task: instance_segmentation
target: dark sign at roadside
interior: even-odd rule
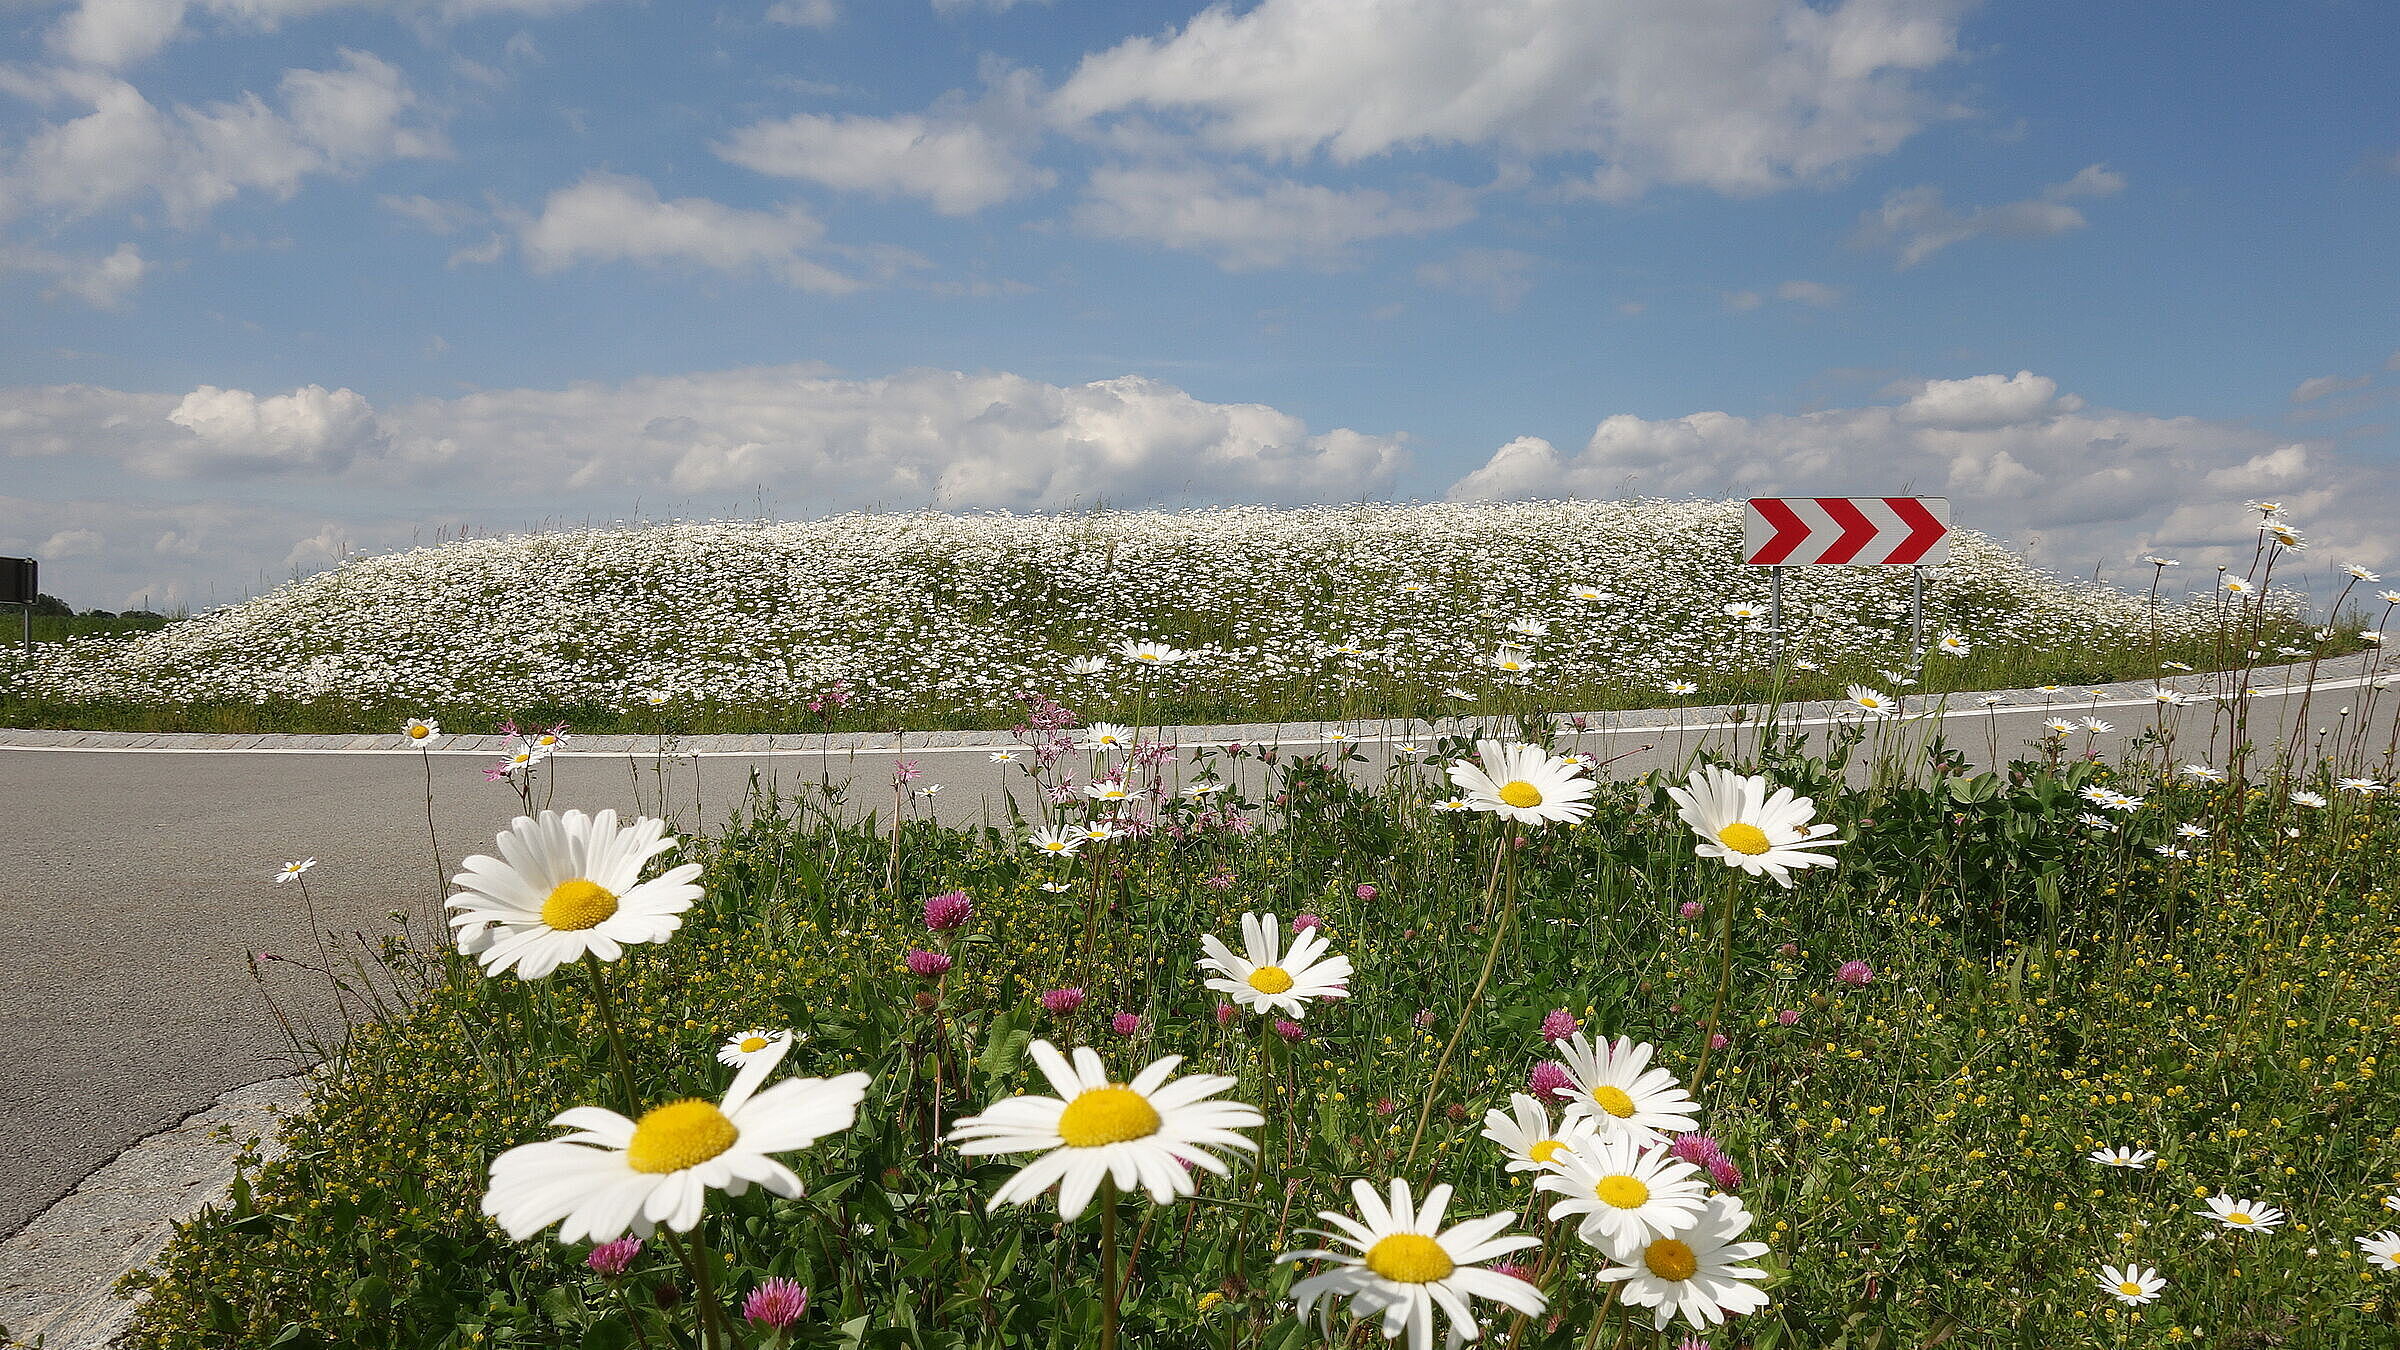
[[[38,597],[38,567],[35,559],[0,557],[0,604],[33,605]]]

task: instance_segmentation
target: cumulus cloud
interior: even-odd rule
[[[798,114],[745,126],[714,148],[722,158],[758,173],[809,180],[840,190],[920,198],[945,215],[966,215],[1056,183],[1056,175],[1026,158],[1041,131],[1031,106],[1040,92],[1031,72],[993,72],[987,96],[972,104],[949,96],[927,113],[890,116]]]
[[[592,171],[575,185],[552,192],[538,215],[517,215],[517,241],[524,258],[538,272],[555,272],[580,263],[626,261],[655,266],[681,263],[727,272],[764,271],[797,288],[831,295],[859,290],[863,283],[806,255],[823,243],[824,227],[804,206],[794,203],[773,211],[745,210],[703,198],[661,199],[651,183],[625,175]]]
[[[230,27],[273,32],[283,21],[348,7],[367,7],[412,18],[452,22],[494,13],[549,14],[580,9],[594,0],[81,0],[46,31],[45,43],[54,56],[88,67],[113,70],[147,60],[184,31],[188,15],[201,12]]]
[[[1379,237],[1429,234],[1456,227],[1475,216],[1472,193],[1453,184],[1429,184],[1407,195],[1372,189],[1340,189],[1269,176],[1244,166],[1113,165],[1094,170],[1072,217],[1077,229],[1092,236],[1149,243],[1210,257],[1229,270],[1249,270],[1299,263],[1328,268],[1350,265],[1356,243]]]
[[[2255,514],[2241,508],[2245,497],[2282,497],[2313,538],[2371,566],[2399,557],[2383,525],[2400,480],[2389,468],[2341,455],[2329,441],[2284,441],[2239,424],[2090,407],[2046,377],[2022,372],[1919,382],[1897,403],[1752,418],[1711,411],[1658,420],[1619,413],[1601,420],[1584,446],[1570,454],[1534,436],[1511,441],[1448,491],[1453,500],[1563,496],[1885,494],[1948,495],[1959,523],[2007,537],[2054,566],[2084,567],[2097,557],[2129,563],[2148,551],[2209,559],[2254,543]]]
[[[1840,303],[1845,294],[1842,288],[1812,281],[1795,279],[1785,282],[1778,286],[1776,294],[1780,300],[1821,308],[1828,308]]]
[[[93,258],[0,242],[0,273],[18,271],[51,278],[52,284],[43,294],[45,299],[74,298],[93,308],[108,311],[121,310],[152,266],[134,243],[123,243],[106,256]]]
[[[1935,112],[1916,85],[1920,76],[1954,58],[1961,5],[1950,0],[1844,0],[1818,7],[1795,0],[1702,0],[1669,6],[1625,0],[1533,0],[1500,6],[1473,0],[1357,0],[1334,7],[1306,0],[1265,0],[1243,11],[1216,4],[1164,36],[1134,38],[1085,57],[1050,104],[1061,125],[1089,124],[1139,107],[1188,119],[1207,144],[1292,162],[1320,153],[1343,165],[1403,150],[1478,147],[1521,158],[1558,157],[1588,172],[1569,191],[1621,199],[1663,182],[1752,194],[1826,176],[1895,147]]]
[[[16,91],[46,101],[88,107],[85,115],[36,127],[12,161],[0,166],[0,202],[13,200],[79,217],[155,194],[176,224],[189,227],[246,189],[289,200],[312,174],[354,175],[382,160],[446,155],[448,147],[438,130],[407,119],[419,101],[399,69],[368,53],[344,49],[338,70],[288,69],[279,84],[280,110],[251,92],[231,101],[160,110],[131,85],[110,75],[62,69],[20,79]]]
[[[143,471],[159,477],[272,473],[300,470],[339,473],[358,455],[378,453],[386,438],[367,399],[346,388],[330,391],[313,384],[287,394],[262,398],[248,391],[203,385],[184,397],[165,419],[190,433],[189,440],[138,456],[134,463]]]
[[[760,487],[793,493],[822,510],[875,504],[1036,509],[1096,501],[1329,501],[1387,489],[1406,458],[1402,438],[1338,428],[1314,433],[1300,419],[1265,405],[1212,403],[1139,375],[1063,387],[1009,374],[912,369],[878,379],[840,379],[815,366],[777,366],[541,390],[488,390],[378,410],[353,391],[312,385],[277,396],[204,385],[179,398],[75,386],[0,390],[0,457],[119,465],[154,479],[243,474],[341,486],[346,494],[392,501],[412,493],[557,501],[585,492],[611,502],[672,493],[728,499]]]
[[[1914,267],[1952,245],[1979,237],[2034,238],[2055,236],[2084,228],[2089,221],[2070,200],[2081,197],[2108,197],[2125,187],[2123,176],[2096,164],[2086,167],[2068,180],[2045,187],[2033,198],[1997,205],[1959,210],[1949,206],[1940,187],[1922,186],[1892,191],[1879,208],[1863,213],[1853,242],[1865,247],[1892,249],[1899,269]]]

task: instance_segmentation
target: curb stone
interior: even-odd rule
[[[305,1108],[313,1074],[266,1080],[233,1089],[181,1122],[135,1143],[0,1245],[0,1347],[38,1346],[42,1350],[104,1350],[126,1329],[137,1303],[113,1292],[118,1278],[151,1262],[171,1239],[177,1224],[227,1197],[234,1178],[234,1160],[246,1140],[258,1138],[263,1161],[284,1153],[280,1124]]]

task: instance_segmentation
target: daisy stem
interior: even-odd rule
[[[1596,1350],[1601,1335],[1605,1327],[1607,1315],[1623,1286],[1622,1281],[1611,1281],[1607,1296],[1594,1317],[1590,1331],[1584,1344],[1584,1350]]]
[[[1103,1288],[1101,1350],[1117,1350],[1119,1300],[1122,1292],[1118,1276],[1117,1227],[1117,1186],[1112,1176],[1103,1179],[1100,1190],[1102,1233],[1102,1274]]]
[[[1692,1079],[1691,1092],[1696,1101],[1706,1076],[1731,979],[1734,910],[1738,904],[1739,889],[1728,885],[1727,894],[1719,901],[1723,907],[1719,983],[1705,1027],[1706,1033],[1700,1058]]]
[[[1501,893],[1498,913],[1493,924],[1492,938],[1478,979],[1461,1008],[1456,1025],[1429,1082],[1402,1172],[1412,1169],[1427,1124],[1438,1103],[1438,1091],[1449,1062],[1492,975],[1516,898],[1516,874],[1513,823],[1503,820],[1491,879],[1487,884],[1487,900],[1494,889]],[[1500,884],[1505,874],[1506,886]]]
[[[641,1110],[641,1100],[632,1070],[631,1063],[605,982],[601,963],[592,952],[586,950],[583,960],[592,987],[594,1004],[601,1019],[610,1044],[615,1071],[626,1111],[637,1120]]]

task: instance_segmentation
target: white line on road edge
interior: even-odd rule
[[[352,749],[297,747],[221,747],[37,746],[0,744],[0,750],[84,754],[280,755],[421,755],[486,758],[498,751],[453,749],[420,750],[402,746]],[[837,757],[989,753],[1002,744],[961,746],[893,746],[820,749],[781,747],[751,750],[675,751],[667,757],[679,759],[704,758]],[[2153,706],[2154,699],[2144,697],[1995,705],[1943,711],[1944,720],[2017,714]],[[1562,730],[1560,734],[1574,736],[1673,734],[1756,728],[1761,723],[1748,719]],[[1222,740],[1179,743],[1178,748],[1222,748],[1231,745],[1309,746],[1398,743],[1423,738],[1421,733],[1348,736],[1338,743],[1326,737]],[[2252,690],[2250,696],[2259,699],[2363,687],[2378,682],[2400,680],[2400,672],[2331,679]],[[624,759],[658,755],[655,747],[607,751],[553,751],[558,758]],[[1779,728],[1845,725],[1861,720],[1854,714],[1776,720]],[[1578,717],[1595,720],[1627,711],[1660,712],[1646,709],[1606,713],[1553,714],[1559,720]],[[2191,695],[2191,705],[2230,701],[2235,695]],[[1921,712],[1894,721],[1921,721],[1932,715]],[[1919,695],[1943,700],[1954,695]],[[1961,691],[1958,696],[1979,695],[1974,691]],[[797,738],[814,733],[790,733]],[[1361,718],[1366,722],[1390,719]]]

